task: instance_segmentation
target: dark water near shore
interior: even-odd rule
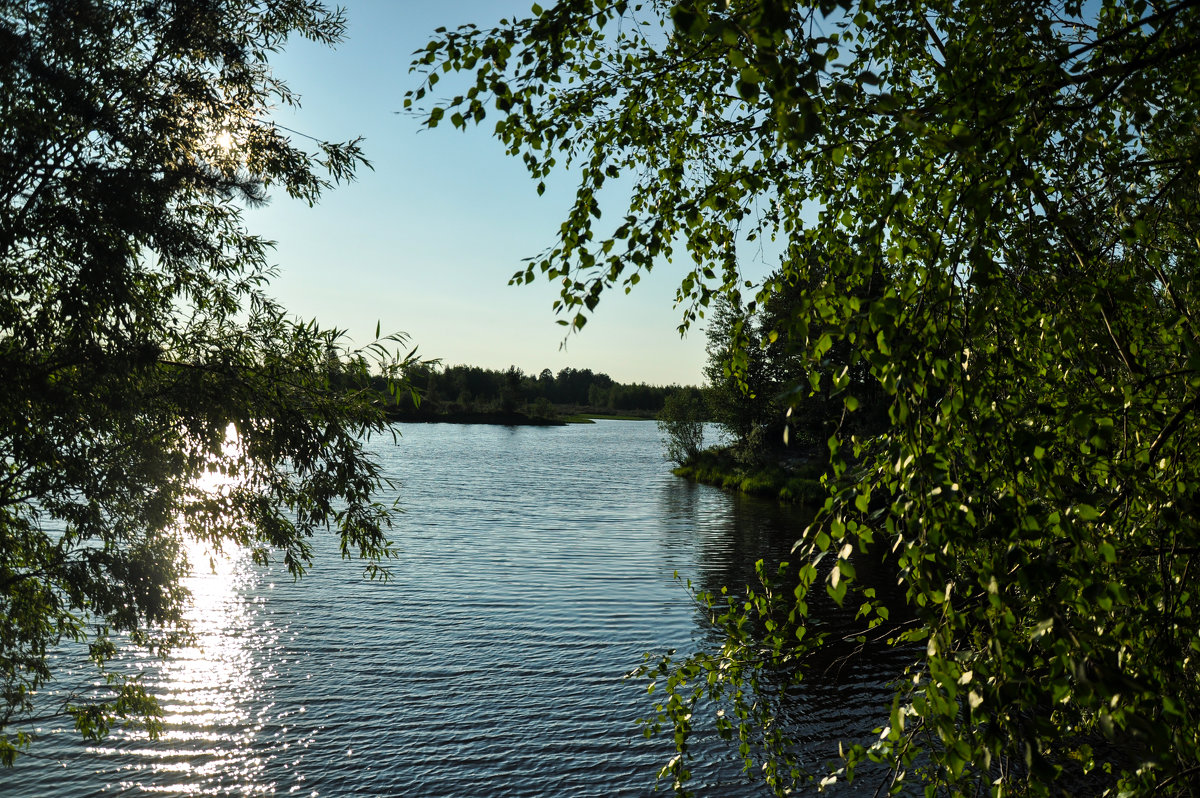
[[[657,769],[672,755],[667,741],[644,740],[636,721],[653,710],[643,682],[622,680],[647,651],[701,646],[708,634],[675,573],[702,588],[741,587],[752,579],[755,559],[784,559],[805,519],[802,514],[685,482],[671,475],[652,422],[601,422],[594,425],[540,428],[405,424],[398,446],[388,436],[373,442],[407,509],[394,531],[401,553],[388,583],[362,581],[360,566],[338,561],[333,541],[319,541],[317,565],[298,585],[279,569],[263,569],[237,558],[193,580],[199,645],[162,662],[125,652],[122,667],[140,671],[166,708],[166,730],[158,742],[121,730],[100,744],[82,744],[72,734],[46,727],[31,756],[0,776],[0,795],[15,798],[94,795],[443,796],[642,796],[653,792]],[[805,735],[817,745],[860,716],[886,721],[886,698],[871,688],[892,666],[815,680],[794,709],[810,718]],[[710,735],[700,734],[695,788],[699,795],[764,795],[764,788],[747,782],[735,753]],[[81,672],[65,651],[60,664],[64,688]]]

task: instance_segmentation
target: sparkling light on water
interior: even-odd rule
[[[193,551],[200,563],[190,581],[196,646],[175,651],[165,663],[123,650],[119,666],[143,674],[147,687],[164,702],[166,727],[159,741],[126,731],[85,749],[68,730],[45,742],[42,760],[25,760],[11,773],[0,772],[0,794],[6,798],[64,798],[83,795],[455,796],[646,796],[654,794],[654,775],[672,754],[670,740],[644,740],[636,721],[654,711],[645,684],[621,679],[648,651],[697,646],[709,633],[674,572],[707,590],[748,584],[757,558],[785,558],[801,520],[671,476],[653,424],[611,422],[581,427],[510,429],[500,427],[404,426],[401,445],[372,441],[406,508],[394,535],[401,553],[388,583],[364,581],[360,563],[339,561],[335,536],[314,537],[315,566],[298,584],[281,568],[255,566],[245,553],[229,552],[210,569],[202,546]],[[856,713],[887,712],[888,702],[866,693],[866,677],[828,684],[829,694],[803,707],[815,741],[833,738]],[[765,790],[744,778],[737,755],[710,730],[697,732],[696,791],[700,795],[761,796]]]
[[[183,582],[192,596],[186,617],[194,636],[194,644],[174,650],[165,662],[139,658],[125,664],[141,670],[163,708],[163,730],[156,741],[143,731],[123,731],[86,751],[110,766],[111,786],[120,790],[173,795],[274,795],[276,786],[266,774],[268,758],[258,742],[273,706],[262,699],[273,673],[258,660],[263,650],[273,645],[272,632],[256,623],[257,604],[250,596],[260,576],[246,552],[233,545],[217,551],[188,534],[185,520],[180,522],[191,573]],[[236,477],[215,467],[196,480],[195,490],[212,496],[236,487]],[[239,444],[235,427],[227,429],[223,458],[237,458]]]

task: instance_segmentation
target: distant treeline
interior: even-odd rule
[[[515,365],[501,371],[465,365],[444,366],[421,364],[410,369],[406,375],[409,383],[420,395],[419,407],[404,393],[392,413],[399,418],[422,418],[482,413],[523,413],[533,418],[548,419],[576,413],[608,413],[651,418],[661,410],[667,396],[682,390],[699,393],[699,388],[618,383],[607,374],[586,369],[564,368],[556,374],[547,368],[536,374],[527,374]]]

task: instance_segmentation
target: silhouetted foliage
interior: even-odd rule
[[[636,414],[651,418],[661,409],[666,398],[679,389],[675,386],[657,386],[617,383],[609,375],[585,369],[564,368],[555,375],[546,368],[535,378],[513,365],[502,371],[463,365],[442,367],[423,362],[413,367],[407,375],[407,381],[421,394],[419,403],[404,398],[388,412],[396,419],[428,418],[454,414],[521,411],[532,414],[533,408],[557,407],[559,412],[591,411]],[[387,386],[379,380],[375,387],[382,392]]]
[[[162,652],[185,639],[182,530],[215,548],[246,547],[259,562],[278,558],[297,576],[309,565],[312,533],[333,527],[347,557],[364,557],[371,575],[392,551],[387,536],[391,508],[371,498],[384,477],[363,448],[364,436],[386,424],[374,394],[344,389],[374,373],[394,374],[405,364],[381,344],[350,352],[339,332],[295,321],[266,294],[268,244],[245,229],[241,209],[264,200],[269,184],[312,204],[331,183],[350,179],[364,161],[357,143],[314,142],[305,151],[266,118],[271,106],[296,99],[268,70],[267,59],[291,34],[334,43],[344,31],[342,14],[299,0],[262,4],[172,0],[0,0],[0,424],[0,762],[8,766],[31,740],[35,692],[54,676],[50,651],[69,641],[96,663],[95,685],[39,712],[66,712],[85,737],[102,737],[115,719],[139,720],[155,732],[157,704],[130,674],[107,670],[119,638]],[[215,493],[196,489],[196,478],[219,470],[228,483]]]

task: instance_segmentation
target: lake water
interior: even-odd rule
[[[657,769],[672,755],[667,740],[644,740],[636,720],[653,712],[643,681],[622,679],[650,651],[695,649],[709,634],[674,572],[703,588],[742,587],[753,578],[754,560],[784,558],[805,519],[773,504],[745,500],[674,477],[662,459],[657,427],[647,422],[601,422],[550,428],[402,424],[398,445],[387,435],[372,441],[406,508],[393,533],[402,553],[387,583],[364,581],[360,566],[338,560],[332,540],[320,543],[315,568],[297,584],[279,568],[259,568],[239,558],[193,578],[198,647],[176,652],[165,663],[124,651],[121,666],[140,671],[167,711],[165,733],[154,743],[136,732],[116,731],[101,744],[83,744],[70,732],[48,726],[28,757],[0,775],[0,795],[13,798],[98,795],[439,796],[641,796],[653,793]],[[806,716],[806,737],[817,747],[857,719],[886,721],[887,696],[877,688],[887,671],[815,680],[792,710]],[[695,786],[699,795],[764,795],[763,787],[747,782],[735,753],[710,734],[700,734]],[[57,663],[63,687],[85,673],[66,651]]]

